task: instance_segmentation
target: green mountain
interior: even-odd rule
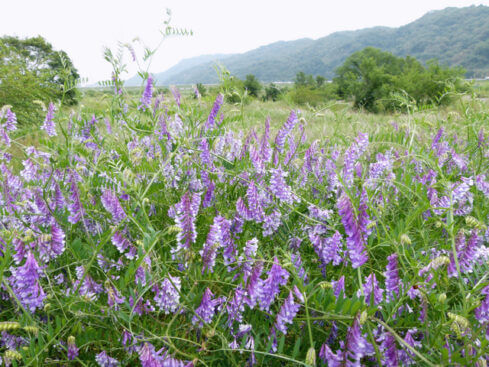
[[[461,8],[447,8],[443,10],[429,12],[419,19],[400,28],[376,27],[353,31],[337,32],[316,40],[308,39],[278,42],[252,50],[242,54],[230,55],[214,55],[184,60],[172,68],[162,73],[156,74],[156,78],[160,84],[217,83],[218,78],[215,68],[216,63],[224,65],[232,74],[242,79],[248,74],[253,74],[262,81],[267,82],[293,80],[297,72],[302,71],[308,74],[321,75],[331,79],[334,75],[334,71],[351,54],[368,46],[376,47],[393,53],[399,56],[411,55],[423,62],[436,58],[442,64],[453,66],[463,66],[467,71],[467,77],[484,77],[489,75],[489,7],[480,5]]]

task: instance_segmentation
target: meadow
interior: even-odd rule
[[[0,295],[0,351],[5,365],[57,366],[61,365],[102,366],[257,366],[468,365],[486,366],[489,359],[489,112],[487,83],[476,83],[473,95],[458,96],[450,106],[420,110],[411,105],[405,114],[371,114],[353,109],[349,102],[334,101],[318,107],[291,105],[288,101],[230,104],[217,91],[201,99],[176,90],[158,94],[149,80],[141,89],[124,89],[118,75],[111,90],[84,90],[81,105],[67,108],[50,105],[40,128],[16,126],[15,112],[5,107],[0,115]]]

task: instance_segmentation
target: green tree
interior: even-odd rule
[[[337,85],[337,90],[340,97],[345,98],[353,98],[355,107],[364,108],[369,111],[376,112],[384,110],[400,109],[399,101],[392,96],[402,91],[408,94],[418,105],[448,103],[451,93],[465,90],[461,79],[464,74],[464,69],[443,67],[435,61],[429,62],[427,68],[414,58],[410,57],[402,58],[375,48],[368,47],[353,54],[336,71],[337,77],[333,80]]]
[[[40,114],[40,106],[33,102],[40,101],[45,104],[54,100],[60,100],[67,105],[77,104],[79,93],[75,86],[79,76],[70,59],[64,51],[55,51],[45,39],[39,36],[34,38],[20,39],[16,37],[6,36],[0,39],[0,105],[8,104],[12,106],[18,117],[20,123],[38,122]]]
[[[260,92],[262,88],[261,84],[255,76],[251,74],[247,74],[244,83],[244,87],[248,92],[249,95],[254,97],[258,97],[258,95]]]
[[[316,86],[319,88],[321,88],[325,82],[326,80],[326,78],[320,75],[317,75],[316,78]]]
[[[203,97],[206,95],[207,91],[206,87],[201,83],[197,83],[196,86],[196,87],[200,95]]]
[[[266,87],[265,90],[265,95],[263,99],[265,100],[269,100],[276,101],[278,100],[281,94],[281,90],[273,83],[272,83]]]

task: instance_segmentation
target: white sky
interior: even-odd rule
[[[110,78],[111,66],[103,59],[102,48],[108,46],[115,50],[118,41],[127,42],[138,36],[148,46],[155,46],[159,41],[166,8],[171,9],[173,14],[172,26],[191,29],[195,34],[191,37],[180,37],[167,39],[153,60],[150,72],[162,72],[182,59],[205,54],[224,53],[239,53],[280,40],[292,40],[306,37],[316,39],[337,31],[358,29],[380,25],[395,27],[406,24],[420,17],[430,10],[441,9],[450,6],[489,5],[489,1],[455,0],[241,0],[91,0],[0,0],[0,35],[15,35],[21,37],[41,35],[56,48],[66,51],[83,77],[88,78],[89,83]],[[135,73],[136,67],[131,62],[127,78]]]

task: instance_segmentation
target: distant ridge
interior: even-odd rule
[[[334,71],[351,54],[368,46],[376,47],[393,53],[399,56],[411,55],[424,62],[434,58],[438,59],[441,64],[452,66],[463,66],[467,71],[467,77],[489,77],[489,7],[480,5],[461,8],[449,8],[429,12],[417,20],[399,28],[377,27],[358,30],[337,32],[316,40],[308,39],[276,42],[241,54],[227,55],[206,55],[184,60],[168,70],[154,75],[161,85],[176,84],[217,83],[219,79],[214,68],[217,63],[224,65],[232,74],[242,79],[248,74],[253,74],[262,82],[287,81],[293,80],[297,72],[302,71],[308,74],[321,75],[331,79],[334,75]],[[139,77],[133,77],[127,81],[127,85],[140,85]]]

